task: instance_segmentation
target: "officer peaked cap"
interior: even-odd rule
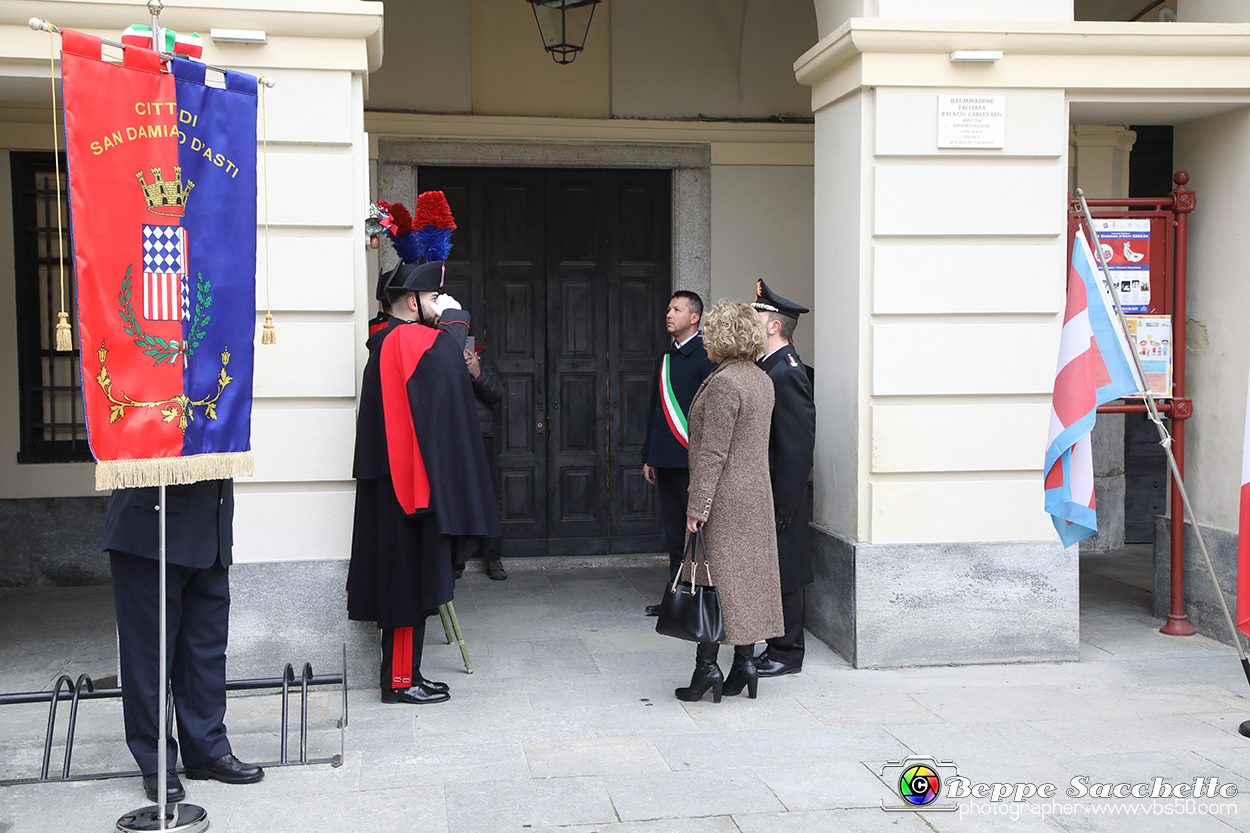
[[[757,299],[752,305],[755,309],[772,312],[777,312],[796,319],[803,313],[809,313],[808,309],[794,302],[773,293],[767,286],[762,279],[757,279]]]

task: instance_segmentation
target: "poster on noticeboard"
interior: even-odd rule
[[[1130,341],[1138,352],[1150,391],[1157,397],[1170,398],[1172,394],[1172,324],[1170,316],[1162,315],[1126,316]]]
[[[1094,226],[1098,236],[1102,252],[1112,278],[1116,282],[1122,307],[1126,315],[1150,313],[1150,219],[1094,219]]]

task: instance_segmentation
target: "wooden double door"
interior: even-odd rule
[[[653,362],[667,344],[663,318],[671,291],[671,183],[669,171],[419,167],[419,190],[443,190],[457,222],[445,287],[473,315],[472,333],[498,364],[506,391],[497,415],[496,444],[500,452],[501,498],[505,556],[578,555],[663,551],[656,496],[643,477],[640,456],[650,403]]]

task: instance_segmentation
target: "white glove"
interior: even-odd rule
[[[441,316],[445,310],[452,309],[460,310],[462,308],[458,301],[448,294],[441,294],[432,302],[431,307],[437,316]]]

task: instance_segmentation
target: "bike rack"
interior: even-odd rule
[[[347,655],[344,643],[342,673],[333,675],[315,676],[310,663],[305,662],[299,680],[300,714],[300,746],[299,761],[288,761],[289,705],[291,683],[296,680],[293,666],[288,662],[281,677],[226,681],[226,691],[281,689],[281,743],[279,760],[262,762],[260,766],[269,767],[329,764],[334,767],[342,766],[345,753],[345,734],[348,723],[347,684]],[[122,688],[96,689],[88,674],[81,674],[75,682],[69,675],[61,675],[50,692],[0,694],[0,706],[49,702],[49,709],[39,777],[0,780],[0,787],[24,784],[87,781],[140,776],[139,769],[71,775],[71,764],[78,708],[80,700],[114,699],[122,697]],[[339,686],[341,691],[341,709],[337,727],[340,731],[340,752],[330,757],[309,758],[307,750],[308,726],[308,694],[311,686]],[[59,778],[50,778],[49,773],[58,705],[63,700],[71,701],[62,770]],[[171,707],[169,720],[172,725],[173,711]]]

